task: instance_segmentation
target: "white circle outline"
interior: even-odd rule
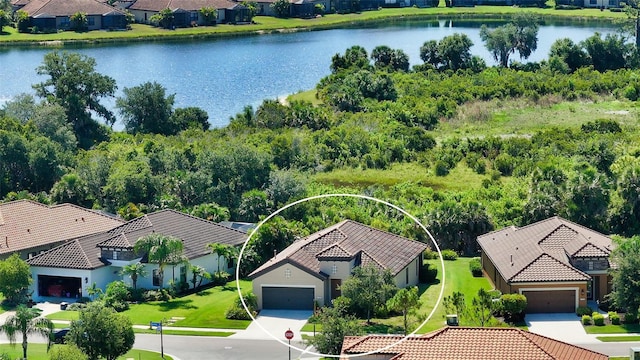
[[[304,353],[322,357],[339,358],[352,358],[374,354],[388,349],[399,344],[415,334],[419,330],[431,319],[438,307],[442,299],[445,286],[445,273],[444,260],[440,249],[433,236],[428,230],[416,217],[399,207],[386,201],[365,195],[341,193],[325,194],[308,197],[295,201],[286,205],[274,212],[258,223],[245,241],[238,255],[238,261],[236,267],[236,286],[243,307],[252,320],[266,333],[274,339],[284,345]],[[242,295],[239,276],[241,260],[246,247],[253,236],[262,225],[275,216],[288,208],[307,201],[331,197],[345,197],[360,198],[384,204],[393,208],[399,211],[411,219],[421,227],[430,238],[438,253],[442,271],[441,288],[436,302],[432,310],[423,322],[411,333],[406,335],[398,341],[384,347],[369,352],[357,354],[344,355],[334,355],[318,353],[299,348],[297,346],[289,344],[275,335],[268,331],[260,324],[249,310]]]

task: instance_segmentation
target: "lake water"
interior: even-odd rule
[[[230,117],[240,112],[245,105],[257,106],[266,98],[275,98],[315,87],[319,80],[330,73],[329,67],[332,56],[354,45],[360,45],[370,51],[380,44],[403,50],[408,54],[412,65],[420,64],[419,49],[426,40],[437,40],[457,32],[467,34],[473,42],[472,54],[482,56],[490,65],[495,63],[479,38],[480,21],[396,21],[384,25],[332,30],[262,35],[233,38],[179,42],[156,42],[101,46],[89,46],[65,49],[85,54],[96,59],[98,72],[115,78],[118,88],[116,96],[122,96],[122,87],[133,87],[148,81],[160,82],[170,93],[175,93],[175,107],[197,106],[207,111],[214,127],[226,126]],[[0,103],[20,93],[34,93],[30,85],[44,80],[34,71],[50,48],[22,48],[8,49],[0,48]],[[548,24],[541,26],[538,35],[538,50],[533,53],[528,61],[540,61],[547,57],[551,45],[556,39],[567,37],[576,42],[582,41],[597,31],[604,34],[617,31],[605,24],[577,22]],[[114,99],[103,101],[113,109]],[[115,129],[122,129],[121,125],[116,122]],[[514,60],[521,60],[515,55]]]

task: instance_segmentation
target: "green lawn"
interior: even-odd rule
[[[587,326],[583,326],[587,334],[613,334],[636,333],[640,333],[640,324],[623,324],[619,325],[615,325],[593,326],[594,325]]]
[[[173,318],[185,318],[177,320],[169,326],[182,327],[215,328],[228,329],[245,329],[251,321],[241,320],[226,320],[224,313],[237,297],[237,291],[234,280],[223,287],[219,286],[202,291],[198,293],[170,300],[166,302],[161,301],[138,304],[131,304],[130,309],[122,313],[130,317],[133,324],[147,325],[151,322],[167,321]],[[61,311],[45,316],[52,320],[65,320],[70,321],[78,318],[78,311]],[[241,281],[241,288],[245,293],[251,289],[251,281]]]
[[[473,18],[493,18],[500,19],[518,12],[532,12],[544,17],[609,19],[624,18],[626,14],[594,9],[585,9],[569,11],[557,10],[550,8],[520,8],[509,6],[479,6],[467,8],[445,8],[442,0],[439,8],[415,8],[411,7],[403,8],[386,9],[350,14],[329,14],[319,18],[305,19],[294,18],[284,19],[272,17],[258,16],[254,17],[254,24],[238,25],[222,24],[215,26],[204,26],[184,28],[173,30],[160,29],[147,25],[133,24],[131,31],[97,31],[81,32],[67,31],[51,34],[41,34],[19,33],[13,28],[6,26],[0,38],[0,44],[9,45],[16,43],[52,41],[101,43],[119,41],[137,41],[160,38],[173,38],[177,37],[192,38],[216,37],[243,34],[255,34],[288,31],[292,29],[324,29],[335,28],[362,22],[377,22],[388,21],[393,18],[434,18],[439,16]]]
[[[595,337],[599,340],[603,342],[635,342],[640,341],[640,336],[630,335],[626,335],[628,336],[601,336]]]
[[[469,267],[470,258],[459,258],[454,261],[445,261],[445,268],[446,276],[444,296],[448,296],[455,291],[459,291],[463,292],[468,302],[475,296],[480,288],[491,289],[489,281],[485,278],[474,278],[471,274]],[[440,283],[442,272],[439,261],[431,260],[430,263],[435,263],[438,268],[438,279],[436,283],[432,284],[419,284],[422,306],[418,312],[425,318],[434,307],[441,288]],[[402,332],[403,320],[402,316],[393,317],[384,319],[375,318],[371,320],[374,324],[364,328],[366,332],[379,333]],[[440,328],[444,326],[446,313],[441,303],[440,303],[433,316],[424,326],[419,329],[417,333],[426,333]],[[306,323],[302,330],[303,331],[313,332],[313,324]],[[316,331],[321,331],[321,325],[316,324]]]
[[[128,358],[133,358],[137,360],[162,360],[159,351],[158,353],[144,350],[133,349],[123,356],[118,358],[118,360],[124,360]],[[28,360],[45,360],[49,359],[45,344],[29,343],[28,348]],[[5,353],[11,358],[20,358],[22,355],[22,348],[20,344],[16,344],[16,346],[12,346],[8,344],[0,344],[0,354]],[[164,360],[173,360],[173,358],[165,354]],[[54,347],[59,346],[66,346],[64,345],[53,345]]]
[[[227,337],[236,333],[232,332],[205,331],[181,330],[172,330],[166,329],[162,331],[164,335],[171,335],[194,336],[204,336],[223,337]],[[160,334],[155,330],[134,328],[134,333],[151,334]]]

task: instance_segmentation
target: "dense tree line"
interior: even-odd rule
[[[444,122],[459,118],[469,104],[515,99],[542,107],[546,101],[596,101],[601,97],[635,101],[640,95],[640,82],[633,66],[634,51],[613,36],[602,38],[597,34],[577,45],[566,38],[555,43],[549,60],[536,64],[489,67],[469,54],[470,40],[461,34],[425,44],[420,52],[424,63],[409,70],[407,55],[383,45],[370,53],[358,46],[332,57],[331,74],[318,83],[317,90],[320,106],[305,101],[282,102],[267,99],[255,109],[248,107],[231,119],[227,128],[208,130],[208,115],[198,108],[173,109],[173,95],[154,82],[127,89],[115,104],[126,125],[126,132],[113,132],[109,126],[116,117],[99,102],[114,92],[116,83],[94,71],[95,60],[74,54],[52,52],[36,70],[49,78],[35,87],[37,96],[19,95],[0,110],[0,196],[7,200],[30,198],[49,203],[65,202],[115,212],[127,219],[162,208],[176,209],[216,221],[229,219],[253,222],[295,199],[330,192],[364,193],[389,200],[405,208],[427,224],[443,247],[470,254],[477,252],[476,236],[501,226],[527,224],[555,214],[602,231],[630,235],[640,230],[640,206],[636,183],[640,178],[635,129],[604,118],[576,128],[557,123],[557,127],[518,136],[489,136],[457,135],[436,139],[433,131]],[[266,228],[249,251],[255,254],[253,266],[294,240],[346,217],[428,242],[428,238],[415,224],[379,205],[348,199],[326,199],[316,205],[302,205],[283,214],[288,220]],[[459,167],[466,167],[482,178],[482,186],[470,186],[467,190],[435,189],[416,183],[401,183],[391,186],[323,184],[312,181],[314,175],[341,169],[386,169],[405,163],[416,164],[422,173],[445,176]],[[595,61],[603,56],[617,69],[599,68]],[[478,113],[467,120],[482,123],[489,119]],[[104,119],[104,126],[92,117],[98,115]],[[624,60],[616,63],[620,51]]]

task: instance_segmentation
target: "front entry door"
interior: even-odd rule
[[[339,287],[341,286],[341,279],[331,279],[331,300],[332,300],[340,296],[341,296],[341,291]]]

